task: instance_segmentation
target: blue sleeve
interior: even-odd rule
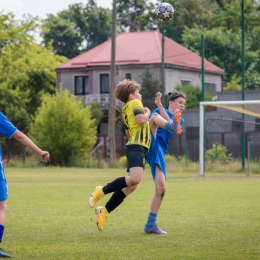
[[[17,129],[8,119],[1,111],[0,113],[0,134],[4,135],[9,138],[10,138],[14,135],[17,130]]]
[[[160,114],[160,112],[158,108],[157,108],[150,114],[149,118],[149,120],[154,113]]]
[[[181,118],[180,126],[181,124],[181,127],[184,123],[184,118]]]

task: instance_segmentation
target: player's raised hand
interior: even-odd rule
[[[162,105],[161,100],[162,95],[161,92],[157,92],[155,98],[155,103],[157,106],[161,106]]]

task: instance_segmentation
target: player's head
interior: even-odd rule
[[[186,102],[186,96],[184,92],[180,91],[175,91],[177,92],[169,92],[168,95],[168,105],[169,109],[171,108],[172,110],[179,109],[182,111],[184,110]]]
[[[141,95],[139,92],[141,88],[140,84],[139,84],[135,81],[126,79],[120,82],[119,82],[115,89],[114,93],[114,97],[125,103],[132,99],[137,99],[141,100]]]

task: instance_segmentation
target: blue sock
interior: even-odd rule
[[[171,132],[174,132],[173,126],[172,122],[168,122],[168,120],[165,124],[165,129]]]
[[[159,214],[150,212],[148,216],[147,224],[148,226],[152,226],[156,223],[157,215]]]
[[[4,231],[4,226],[2,225],[0,225],[0,244],[2,241],[2,239]]]

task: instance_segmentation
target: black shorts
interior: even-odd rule
[[[145,168],[145,164],[146,162],[145,160],[148,149],[140,145],[126,145],[125,149],[125,153],[127,158],[127,164],[128,164],[127,168],[127,172],[129,172],[129,169],[133,167],[140,167]]]

